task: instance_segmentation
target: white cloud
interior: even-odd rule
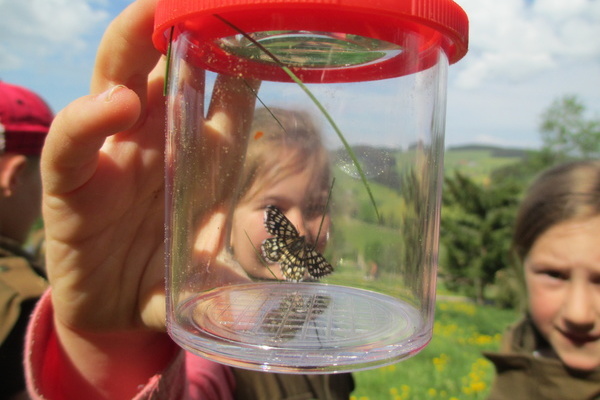
[[[94,0],[30,0],[26,1],[0,0],[0,7],[2,14],[0,21],[0,35],[2,42],[0,61],[0,70],[10,70],[22,67],[33,60],[37,63],[43,62],[45,58],[66,56],[87,49],[88,45],[89,35],[97,34],[96,29],[103,28],[109,17],[108,12],[94,7],[98,2]]]
[[[559,68],[565,64],[580,61],[600,60],[600,43],[597,39],[600,35],[600,1],[580,0],[537,0],[533,2],[522,0],[457,0],[470,17],[470,50],[468,55],[458,66],[457,84],[462,88],[471,89],[491,81],[514,83],[521,82],[541,72]]]

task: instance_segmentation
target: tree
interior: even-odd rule
[[[446,248],[446,258],[444,268],[447,286],[451,289],[459,289],[475,298],[480,303],[485,301],[485,288],[494,281],[497,272],[510,265],[510,246],[513,220],[521,187],[510,181],[487,186],[477,184],[467,176],[456,171],[452,177],[446,177],[443,202],[441,239]]]
[[[554,101],[542,115],[542,120],[540,126],[540,131],[543,143],[543,150],[548,151],[564,159],[572,157],[579,158],[589,158],[600,157],[600,119],[586,119],[586,107],[576,95],[566,95]]]
[[[585,158],[600,158],[600,119],[586,119],[586,108],[576,96],[563,96],[552,103],[541,116],[540,131],[543,144],[540,150],[531,150],[521,161],[507,165],[493,171],[490,177],[495,182],[510,180],[527,187],[533,178],[542,171],[556,164],[571,160]]]

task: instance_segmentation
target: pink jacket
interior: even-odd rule
[[[226,400],[233,399],[232,393],[234,389],[235,381],[230,368],[204,359],[182,350],[176,350],[174,358],[161,372],[151,377],[141,387],[134,400],[157,399]],[[53,324],[53,311],[49,291],[47,291],[39,302],[31,318],[26,338],[25,357],[25,366],[28,389],[29,394],[33,400],[41,400],[64,399],[60,386],[65,382],[69,382],[69,376],[57,376],[56,371],[64,370],[57,366],[61,362],[60,347]]]

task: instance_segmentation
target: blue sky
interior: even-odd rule
[[[470,53],[456,65],[451,66],[449,75],[446,141],[448,146],[474,143],[521,147],[538,147],[540,142],[538,128],[540,114],[555,99],[566,94],[577,94],[588,107],[591,116],[600,116],[600,0],[457,0],[470,17]],[[0,0],[0,79],[28,87],[42,95],[56,112],[74,99],[87,93],[96,48],[109,21],[129,4],[129,0]]]

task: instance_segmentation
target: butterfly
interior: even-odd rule
[[[333,272],[333,267],[320,253],[315,250],[313,245],[307,243],[305,236],[300,236],[297,230],[288,218],[276,207],[272,205],[268,205],[265,210],[264,224],[268,233],[275,236],[263,241],[261,248],[264,258],[268,261],[274,263],[279,263],[282,273],[286,280],[297,282],[303,280],[307,274],[314,279],[318,279]]]

